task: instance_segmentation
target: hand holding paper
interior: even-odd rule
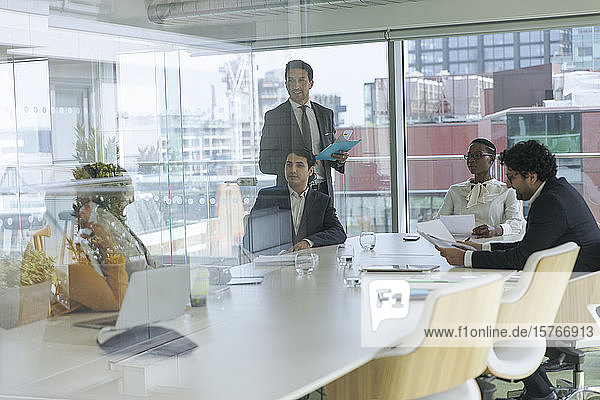
[[[444,257],[449,264],[455,266],[460,266],[464,265],[464,258],[465,250],[452,247],[442,247],[435,245],[436,249],[439,251],[441,256]]]
[[[417,231],[427,240],[431,243],[441,248],[458,248],[464,250],[477,250],[474,248],[466,244],[456,242],[451,234],[441,220],[437,219],[424,222],[417,223]]]

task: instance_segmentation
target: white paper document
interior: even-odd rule
[[[417,223],[417,231],[428,241],[433,244],[443,248],[456,247],[466,250],[470,250],[475,251],[476,249],[471,246],[456,242],[451,234],[441,220],[437,219],[429,221]]]
[[[428,221],[422,222],[417,223],[417,232],[421,233],[425,233],[440,239],[450,241],[455,241],[451,233],[441,220],[437,219]]]
[[[457,242],[453,240],[451,241],[440,239],[434,236],[421,232],[420,233],[423,237],[431,243],[439,247],[444,248],[449,248],[454,247],[466,250],[476,251],[476,249],[472,246]]]
[[[467,215],[441,215],[440,219],[445,226],[452,235],[468,237],[472,235],[472,232],[475,227],[475,218],[474,214],[469,214]]]

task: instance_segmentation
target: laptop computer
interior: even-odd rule
[[[75,326],[99,329],[111,328],[115,330],[122,330],[145,324],[172,319],[183,314],[189,301],[190,291],[190,283],[189,266],[170,266],[160,268],[137,271],[131,274],[128,287],[118,315],[97,318],[76,323]]]
[[[284,250],[288,250],[292,245],[293,238],[292,234],[293,230],[291,213],[291,209],[282,209],[278,207],[272,207],[251,212],[247,219],[246,230],[243,241],[244,247],[255,255],[275,255]]]

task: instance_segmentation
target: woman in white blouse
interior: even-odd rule
[[[483,138],[477,138],[471,142],[467,153],[464,157],[467,162],[468,169],[475,176],[467,181],[452,185],[445,196],[443,204],[437,215],[459,215],[474,214],[476,226],[473,230],[474,237],[488,237],[523,233],[525,226],[525,222],[522,212],[522,203],[517,200],[515,191],[506,187],[506,184],[490,177],[490,171],[496,156],[496,148],[492,142]]]

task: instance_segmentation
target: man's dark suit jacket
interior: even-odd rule
[[[547,180],[540,194],[532,203],[527,220],[526,232],[521,242],[509,243],[491,243],[491,251],[475,251],[472,256],[472,264],[474,268],[489,268],[522,269],[527,259],[533,252],[551,248],[570,241],[574,242],[580,246],[580,251],[574,267],[574,272],[588,272],[600,269],[600,231],[593,215],[581,195],[563,178],[558,179],[554,177]]]
[[[312,150],[312,143],[305,143],[300,127],[293,113],[291,104],[289,100],[266,112],[264,124],[260,143],[259,164],[260,171],[266,174],[277,174],[277,185],[282,186],[287,185],[284,172],[285,159],[292,149],[305,147]],[[311,103],[316,118],[323,149],[335,141],[335,130],[333,122],[333,111],[314,102]],[[324,161],[324,167],[329,195],[333,194],[331,174],[331,167],[341,173],[344,173],[344,165],[340,165],[336,162]]]
[[[343,243],[346,239],[346,234],[337,216],[331,197],[315,190],[309,189],[306,195],[305,203],[302,217],[297,235],[292,229],[293,236],[292,241],[295,244],[304,239],[308,239],[312,241],[314,247],[324,246]],[[291,211],[290,193],[287,185],[265,188],[260,190],[256,201],[250,213],[249,219],[252,219],[252,213],[265,208],[278,207],[285,210],[289,210],[290,219],[292,218]]]

